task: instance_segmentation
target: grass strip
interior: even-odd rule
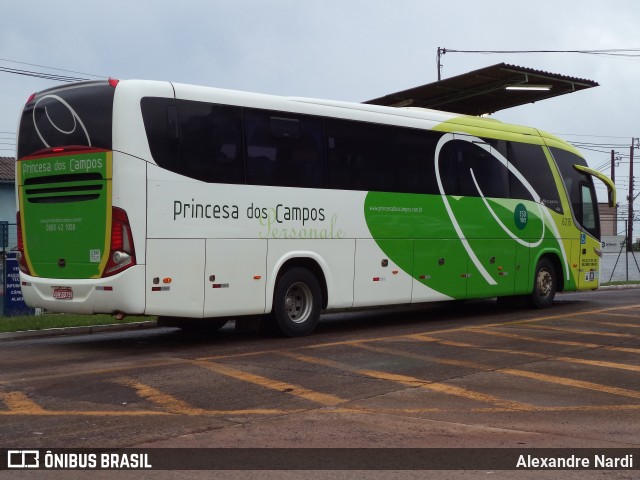
[[[43,315],[7,317],[0,317],[0,333],[4,333],[33,330],[40,330],[54,328],[119,324],[139,322],[156,320],[157,317],[147,316],[128,316],[120,321],[115,320],[111,315],[87,315],[65,314],[45,314]]]

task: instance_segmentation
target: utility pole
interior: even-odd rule
[[[632,141],[630,149],[630,156],[629,179],[629,196],[628,198],[629,202],[628,215],[627,238],[627,251],[632,253],[633,249],[633,218],[634,214],[633,210],[634,192],[634,179],[633,175],[634,159],[635,138],[632,138]]]
[[[615,157],[616,152],[612,148],[611,153],[611,174],[610,178],[615,186],[615,177],[616,155]],[[617,205],[612,205],[614,218],[613,222],[614,228],[614,234],[618,233],[617,232],[617,212],[618,210]],[[612,202],[612,198],[613,192],[608,192],[608,200],[610,204]]]
[[[446,48],[442,48],[438,47],[437,50],[437,78],[439,82],[441,79],[441,71],[443,67],[442,68],[441,59],[442,55],[446,54]]]
[[[610,176],[613,183],[615,184],[615,152],[612,148],[611,153],[611,174]]]

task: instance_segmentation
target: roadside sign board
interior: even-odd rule
[[[18,261],[16,257],[17,252],[6,252],[3,283],[4,287],[4,316],[8,317],[11,316],[34,315],[36,310],[26,305],[22,294],[20,281]]]

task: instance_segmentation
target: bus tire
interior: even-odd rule
[[[553,303],[557,288],[557,278],[554,265],[549,259],[543,257],[538,263],[536,267],[534,279],[533,291],[529,299],[530,306],[541,309],[550,307]]]
[[[289,337],[299,337],[309,335],[316,327],[320,317],[322,302],[322,295],[320,285],[315,275],[305,268],[295,267],[284,272],[277,282],[274,292],[271,322],[277,333]]]

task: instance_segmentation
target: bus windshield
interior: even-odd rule
[[[88,82],[65,87],[59,87],[41,92],[29,100],[23,111],[20,122],[18,146],[18,159],[46,149],[73,145],[111,150],[112,144],[112,120],[113,100],[115,89],[110,86],[106,80],[97,82]]]

